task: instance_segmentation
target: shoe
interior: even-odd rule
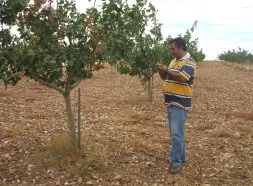
[[[181,166],[174,166],[172,165],[170,169],[170,173],[173,175],[180,173],[181,169]]]

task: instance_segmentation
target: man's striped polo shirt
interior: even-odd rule
[[[184,57],[179,60],[172,60],[170,64],[168,69],[173,71],[178,72],[187,80],[187,83],[184,83],[172,80],[171,78],[167,76],[165,81],[163,85],[163,89],[165,98],[165,102],[168,106],[172,105],[188,110],[190,110],[192,106],[192,92],[194,77],[196,66],[196,64],[193,58],[191,58],[189,53],[187,53]]]

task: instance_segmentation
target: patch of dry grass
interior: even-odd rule
[[[127,97],[126,101],[125,99],[124,102],[125,104],[129,104],[129,105],[133,106],[145,103],[147,102],[148,98],[145,94],[145,96],[141,95],[134,95],[136,96]]]
[[[235,138],[234,134],[232,133],[233,132],[225,129],[222,129],[218,131],[217,132],[215,135],[220,138]]]
[[[66,175],[75,175],[86,176],[90,174],[94,170],[98,170],[103,171],[107,170],[109,164],[118,162],[122,161],[122,157],[127,156],[129,152],[125,149],[132,148],[134,152],[145,153],[151,156],[155,156],[159,157],[159,153],[163,152],[163,147],[160,143],[152,141],[146,136],[140,136],[133,138],[123,139],[120,137],[114,136],[110,138],[106,138],[93,136],[85,134],[83,138],[82,145],[82,149],[76,153],[70,142],[69,135],[65,133],[53,136],[49,143],[45,147],[42,152],[41,151],[34,161],[41,161],[44,168],[53,168],[64,171]],[[134,128],[137,133],[138,128]]]
[[[82,146],[80,151],[76,151],[73,147],[70,142],[69,135],[67,134],[59,134],[52,137],[51,141],[47,144],[43,151],[38,158],[42,159],[43,166],[57,168],[66,172],[66,174],[73,175],[85,175],[92,169],[102,169],[107,166],[109,158],[111,154],[108,149],[108,144],[104,141],[99,138],[92,136],[85,135],[82,140]]]
[[[201,131],[210,130],[215,128],[216,126],[212,124],[208,123],[203,123],[205,124],[200,124],[196,126],[197,129]]]
[[[129,142],[134,149],[134,150],[138,152],[142,152],[145,153],[143,152],[150,154],[150,153],[155,154],[159,153],[163,151],[162,148],[161,144],[157,143],[153,143],[153,142],[145,138],[138,137],[138,138],[133,139],[129,141]]]
[[[245,135],[249,135],[253,136],[253,128],[248,126],[246,126],[240,125],[242,126],[237,126],[239,132]]]
[[[114,121],[114,122],[118,122],[124,125],[121,126],[128,125],[133,125],[142,124],[144,125],[149,123],[154,120],[155,116],[155,113],[147,112],[137,112],[129,111],[120,114],[110,119]]]

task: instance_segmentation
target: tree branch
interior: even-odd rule
[[[95,8],[96,2],[96,0],[94,2],[93,8]]]
[[[78,81],[68,86],[71,88],[69,89],[73,89],[79,85],[82,80],[78,80]]]
[[[62,94],[64,94],[64,90],[61,88],[60,88],[53,84],[48,83],[38,77],[34,76],[29,76],[32,78],[36,81],[37,81],[41,84],[50,88],[54,89],[58,91]]]
[[[69,41],[70,46],[74,45],[72,44],[72,40],[70,36],[71,35],[67,35],[67,37]]]
[[[21,73],[16,73],[9,76],[7,79],[8,80],[15,77],[19,77],[25,74],[23,73],[19,72]]]

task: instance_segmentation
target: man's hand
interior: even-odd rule
[[[157,67],[157,71],[158,71],[161,78],[165,81],[167,76],[169,76],[172,80],[177,81],[184,83],[185,83],[189,82],[178,72],[172,71],[167,69],[164,65],[158,64],[155,66]]]
[[[167,75],[168,75],[168,71],[166,67],[160,64],[158,64],[157,63],[156,68],[159,73],[160,77],[164,80],[165,80]]]
[[[159,71],[167,72],[168,70],[164,65],[158,64],[156,65],[156,69],[159,73]]]

